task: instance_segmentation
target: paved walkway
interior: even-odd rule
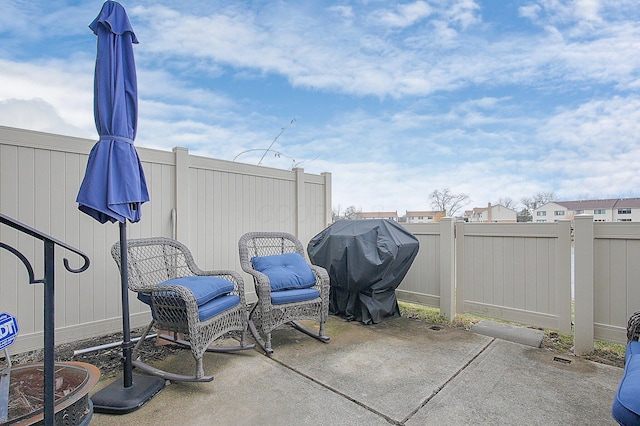
[[[616,425],[610,416],[611,405],[622,373],[620,369],[484,335],[454,329],[433,327],[426,323],[406,318],[393,319],[370,327],[331,316],[327,325],[327,334],[332,338],[329,344],[320,343],[286,326],[273,333],[274,353],[270,359],[258,350],[235,354],[205,354],[205,373],[215,375],[211,383],[172,383],[137,411],[124,415],[94,414],[91,425],[320,425],[554,425],[581,424]],[[161,368],[191,374],[194,364],[189,351],[157,364]],[[94,391],[114,381],[110,379],[100,383]]]

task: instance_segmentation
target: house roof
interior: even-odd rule
[[[619,199],[614,207],[619,208],[627,207],[632,208],[640,208],[640,198],[626,198],[622,199]]]
[[[359,215],[360,217],[369,218],[380,218],[393,217],[397,217],[397,211],[393,211],[391,212],[360,212]]]
[[[464,212],[468,215],[475,213],[480,214],[486,211],[488,211],[489,207],[493,210],[494,209],[501,208],[514,211],[515,213],[515,210],[508,207],[506,207],[501,204],[494,204],[496,205],[492,205],[485,207],[475,207],[471,210],[466,211]]]
[[[582,210],[603,209],[626,208],[640,208],[640,198],[625,198],[623,199],[612,199],[590,200],[568,201],[555,201],[551,202],[562,206],[573,211]]]

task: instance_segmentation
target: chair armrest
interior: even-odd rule
[[[213,276],[221,278],[229,281],[233,283],[236,291],[239,293],[244,294],[244,281],[240,274],[235,271],[231,270],[219,270],[205,271],[199,270],[195,275],[204,276]]]
[[[322,292],[326,291],[328,292],[330,288],[330,282],[328,274],[326,270],[322,267],[312,264],[308,264],[312,271],[316,277],[316,287]]]
[[[319,279],[322,283],[323,282],[329,283],[329,279],[328,274],[325,268],[315,265],[308,263],[308,264],[310,268]]]
[[[258,301],[263,307],[266,313],[271,310],[271,287],[269,277],[265,274],[261,272],[251,268],[244,268],[244,271],[250,274],[254,279],[255,288],[257,293]]]
[[[196,299],[191,290],[186,287],[178,285],[159,285],[150,292],[152,300],[152,308],[157,316],[162,319],[171,322],[180,322],[187,321],[190,323],[193,321],[197,322],[198,316],[198,308]],[[176,295],[167,296],[166,292],[171,292]],[[177,299],[180,299],[184,304],[179,303]],[[186,309],[186,317],[183,316]]]
[[[628,342],[633,341],[638,341],[640,336],[640,311],[633,314],[629,319],[627,329],[627,334]]]

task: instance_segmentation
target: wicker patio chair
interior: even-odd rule
[[[176,240],[159,237],[128,240],[128,288],[138,294],[138,299],[150,306],[153,318],[133,351],[133,365],[146,372],[174,381],[204,382],[213,380],[213,376],[205,376],[203,369],[203,352],[231,352],[255,348],[254,344],[246,345],[246,335],[248,323],[243,279],[237,272],[224,270],[212,271],[202,271],[196,265],[188,248]],[[170,373],[150,366],[139,359],[139,348],[153,326],[160,330],[165,330],[172,335],[160,334],[161,338],[190,349],[196,361],[196,371],[194,376]],[[212,342],[223,336],[234,337],[240,341],[240,346],[224,347],[210,347]],[[120,242],[112,246],[111,255],[121,268]]]
[[[638,341],[640,337],[640,310],[631,315],[628,321],[627,330],[627,336],[628,342],[633,341]]]
[[[252,232],[242,236],[239,241],[239,255],[242,269],[253,277],[258,300],[252,308],[249,317],[249,327],[255,339],[267,354],[273,353],[271,341],[271,332],[278,327],[288,323],[298,330],[325,343],[329,343],[329,337],[325,335],[325,325],[328,315],[330,285],[328,275],[325,269],[311,264],[305,260],[304,248],[298,239],[290,234],[282,232]],[[291,287],[287,285],[278,287],[273,274],[263,268],[265,263],[277,263],[276,268],[297,278],[311,271],[311,281],[303,283],[305,285]],[[297,322],[304,319],[319,321],[319,332],[315,333]]]

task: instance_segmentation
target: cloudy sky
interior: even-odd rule
[[[140,43],[135,46],[140,103],[137,145],[165,150],[181,145],[194,154],[284,169],[301,167],[311,174],[332,173],[334,209],[353,205],[366,211],[430,210],[429,193],[446,188],[469,195],[471,202],[466,208],[553,191],[558,199],[640,197],[640,3],[636,0],[440,0],[411,1],[361,0],[332,2],[323,0],[288,1],[122,0]],[[102,1],[0,0],[0,125],[97,139],[93,118],[93,75],[96,41],[88,26],[101,9]]]

